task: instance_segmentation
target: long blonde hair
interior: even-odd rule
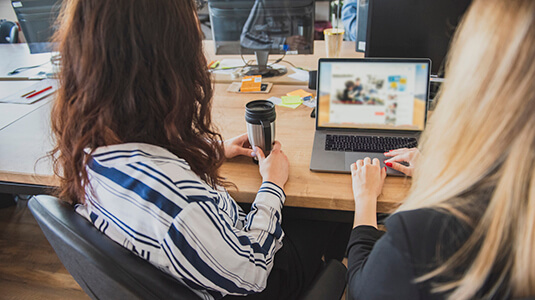
[[[467,263],[466,273],[457,280],[436,287],[434,291],[451,291],[450,299],[467,299],[475,297],[484,285],[486,290],[490,274],[494,278],[486,296],[492,295],[501,285],[510,288],[511,296],[522,297],[535,295],[535,215],[535,0],[475,0],[464,18],[454,39],[446,68],[446,79],[441,94],[440,101],[421,140],[422,156],[415,174],[410,195],[398,211],[429,207],[444,210],[475,227],[473,233],[465,244],[455,254],[436,269],[417,280],[422,281],[451,272]],[[465,257],[475,257],[468,263]]]

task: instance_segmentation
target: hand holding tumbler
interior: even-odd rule
[[[247,125],[247,132],[249,141],[252,147],[257,147],[261,148],[267,157],[272,149],[272,145],[275,140],[275,122],[276,116],[275,107],[272,102],[265,100],[255,100],[246,104],[245,118]]]

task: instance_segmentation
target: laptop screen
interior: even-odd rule
[[[318,71],[317,112],[317,128],[346,128],[394,130],[423,131],[425,125],[429,80],[430,61],[426,59],[320,59]]]

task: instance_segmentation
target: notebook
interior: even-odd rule
[[[379,159],[383,168],[385,159],[384,152],[399,148],[417,146],[418,138],[426,126],[431,61],[427,59],[393,59],[389,58],[359,59],[333,59],[323,58],[319,60],[317,83],[316,127],[310,167],[311,171],[350,173],[350,165],[359,159],[367,157]],[[396,170],[387,167],[387,175],[404,175]]]

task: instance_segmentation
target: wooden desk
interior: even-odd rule
[[[309,117],[311,109],[302,105],[296,109],[291,109],[277,106],[276,133],[276,139],[281,141],[283,150],[289,158],[290,164],[290,177],[285,189],[287,197],[286,206],[349,211],[354,211],[350,174],[317,173],[309,170],[315,127],[315,119]],[[227,84],[217,84],[215,91],[216,97],[213,110],[214,119],[225,139],[246,132],[244,113],[245,104],[249,101],[263,98],[256,95],[236,95],[225,92]],[[252,163],[250,158],[243,157],[230,160],[223,165],[222,174],[237,185],[239,191],[229,191],[238,202],[252,202],[261,182],[257,166]],[[410,179],[398,177],[388,177],[385,182],[383,193],[379,200],[378,212],[388,212],[399,204],[405,197],[410,187]],[[275,85],[270,96],[281,96],[297,87]]]
[[[306,55],[287,55],[284,60],[289,61],[296,66],[308,70],[317,70],[319,58],[326,57],[325,41],[314,41],[314,54]],[[278,63],[288,68],[288,73],[284,76],[262,79],[266,82],[272,82],[281,85],[308,85],[308,79],[304,81],[294,79],[288,76],[294,73],[292,66],[284,62]],[[205,40],[203,43],[205,55],[206,55],[208,62],[226,59],[241,59],[240,55],[215,55],[215,46],[213,40]],[[347,41],[343,41],[340,57],[349,58],[360,58],[364,57],[363,53],[355,51],[355,42]],[[228,83],[242,80],[239,78],[233,79],[229,74],[214,74],[214,81],[218,83]],[[244,55],[245,61],[255,60],[255,55]],[[281,55],[270,55],[270,61],[273,61],[283,56]]]
[[[5,80],[17,80],[17,77],[31,76],[35,73],[32,69],[20,73],[15,76],[8,76],[7,73],[17,68],[37,65],[42,64],[50,60],[51,54],[47,53],[30,55],[28,48],[26,44],[2,44],[0,47],[0,57],[5,58],[0,65],[0,81]],[[319,58],[326,57],[325,45],[324,41],[314,41],[314,54],[306,55],[289,55],[285,57],[285,61],[289,61],[296,66],[309,70],[316,70],[318,65]],[[280,77],[267,78],[263,81],[280,84],[297,85],[308,85],[308,80],[297,80],[288,76],[295,72],[291,66],[285,62],[280,63],[288,68],[288,74]],[[240,59],[240,55],[215,55],[215,48],[213,40],[203,40],[204,51],[208,61],[213,61],[227,59]],[[341,57],[351,57],[356,58],[363,57],[363,53],[359,53],[355,51],[355,42],[343,41],[341,52]],[[227,74],[213,74],[214,81],[218,83],[228,83],[242,80],[239,78],[233,78]],[[255,59],[254,55],[243,55],[246,61]],[[272,55],[271,61],[281,57],[283,55]]]
[[[285,189],[287,196],[286,206],[294,207],[323,209],[349,212],[353,210],[353,204],[350,175],[344,174],[314,173],[309,170],[315,123],[310,116],[311,108],[303,106],[294,109],[277,107],[277,138],[283,145],[283,149],[290,161],[290,177]],[[44,188],[57,186],[57,179],[53,176],[50,160],[45,156],[52,148],[50,129],[50,103],[38,102],[34,109],[28,109],[25,116],[0,129],[0,192],[29,194],[42,193]],[[246,131],[244,116],[244,107],[247,101],[285,95],[287,92],[300,88],[306,89],[305,85],[282,85],[277,81],[269,95],[243,95],[226,92],[228,83],[215,83],[213,113],[214,121],[225,138],[233,137]],[[241,157],[226,162],[222,168],[222,174],[237,185],[238,190],[229,190],[237,201],[247,203],[253,200],[261,181],[257,166],[249,158]],[[404,199],[410,186],[410,180],[397,177],[388,177],[378,205],[378,212],[388,212]],[[22,65],[10,63],[19,56],[24,63],[43,57],[28,58],[27,49],[22,49],[25,45],[8,46],[0,45],[0,52],[6,60],[2,61],[0,68],[9,69]],[[302,67],[313,69],[317,68],[317,60],[325,54],[323,41],[315,41],[315,55],[295,56],[288,56],[287,59]],[[360,56],[354,50],[354,42],[344,42],[342,56]],[[221,59],[229,56],[214,56],[213,41],[205,41],[205,50],[209,58]],[[16,83],[0,81],[2,87]],[[0,110],[10,108],[0,103]]]
[[[51,53],[30,54],[27,44],[0,44],[0,57],[2,57],[2,61],[0,64],[0,80],[4,80],[8,78],[7,73],[17,68],[42,64],[50,60]],[[326,56],[325,44],[324,41],[314,41],[314,54],[306,55],[288,55],[284,58],[297,66],[305,69],[316,70],[318,65],[318,59]],[[203,40],[204,51],[208,61],[217,60],[221,60],[226,58],[233,59],[239,59],[241,55],[216,55],[214,41],[212,40]],[[340,57],[347,57],[358,58],[363,57],[363,53],[355,52],[355,42],[347,41],[343,41]],[[244,55],[245,60],[255,60],[255,55]],[[270,62],[283,56],[281,55],[271,55]],[[223,81],[229,79],[222,76],[218,76]],[[281,63],[288,67],[292,67],[289,64]],[[20,75],[33,72],[21,72]],[[294,83],[304,83],[294,81]]]
[[[287,197],[286,206],[308,208],[349,211],[354,210],[350,175],[344,174],[314,173],[309,170],[315,123],[310,114],[311,109],[302,105],[296,109],[277,107],[276,138],[283,144],[283,149],[290,161],[290,177],[285,189]],[[0,181],[41,186],[57,186],[57,180],[52,174],[49,158],[40,159],[52,148],[49,122],[50,104],[42,106],[11,125],[0,131]],[[246,132],[244,113],[244,106],[248,101],[265,98],[258,95],[242,95],[226,92],[228,84],[216,84],[213,111],[214,121],[225,139]],[[222,168],[222,175],[237,185],[238,190],[229,189],[233,197],[240,202],[252,202],[261,182],[257,166],[246,156],[227,161]],[[398,177],[387,177],[382,195],[379,200],[378,212],[388,212],[403,200],[410,186],[410,180]],[[297,87],[287,86],[275,85],[270,96],[281,96]]]

